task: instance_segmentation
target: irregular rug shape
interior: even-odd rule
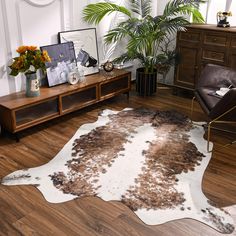
[[[201,189],[202,176],[212,155],[206,151],[206,141],[203,137],[205,131],[201,126],[193,125],[187,117],[174,111],[157,111],[145,109],[126,109],[120,112],[108,110],[102,112],[95,123],[82,125],[73,137],[56,156],[53,160],[43,166],[17,171],[7,176],[2,180],[2,184],[9,185],[31,184],[36,186],[43,194],[47,201],[57,203],[87,196],[97,196],[106,201],[113,200],[120,201],[133,210],[140,219],[147,224],[154,225],[181,218],[192,218],[204,223],[223,233],[231,233],[234,229],[233,221],[230,215],[222,209],[218,208],[211,201],[206,198]]]

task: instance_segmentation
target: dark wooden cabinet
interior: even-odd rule
[[[26,97],[24,91],[0,97],[0,121],[1,127],[10,132],[14,133],[63,115],[90,105],[112,97],[122,93],[129,93],[131,86],[131,72],[116,69],[109,73],[102,72],[87,76],[85,80],[74,85],[64,84],[49,88],[45,87],[40,87],[40,96],[36,97]]]
[[[177,40],[176,47],[177,51],[180,55],[181,59],[179,65],[177,65],[175,69],[175,73],[174,86],[184,88],[189,90],[193,90],[196,84],[201,72],[205,65],[209,63],[222,65],[231,67],[236,68],[236,27],[224,28],[220,28],[213,25],[209,25],[205,24],[197,25],[194,24],[187,27],[187,31],[182,31],[177,33]]]

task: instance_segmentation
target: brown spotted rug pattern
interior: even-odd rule
[[[229,214],[206,198],[201,189],[201,184],[203,175],[211,156],[206,150],[206,141],[203,137],[204,131],[201,126],[192,125],[187,117],[174,111],[160,111],[141,109],[126,109],[119,111],[103,110],[96,122],[81,126],[73,137],[49,163],[39,167],[17,171],[5,177],[1,183],[5,185],[12,185],[31,184],[36,186],[43,194],[47,201],[56,203],[89,196],[97,196],[106,201],[113,200],[120,201],[133,210],[142,221],[150,225],[160,224],[171,220],[185,218],[193,218],[206,224],[223,233],[230,233],[234,231],[233,220]]]

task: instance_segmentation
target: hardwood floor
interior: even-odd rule
[[[97,235],[116,236],[155,236],[163,235],[168,236],[175,235],[177,236],[222,235],[209,227],[197,221],[190,219],[182,219],[156,226],[149,226],[140,221],[134,213],[125,206],[118,202],[105,202],[99,198],[91,197],[58,204],[51,204],[45,201],[41,193],[34,186],[6,186],[0,185],[0,235],[8,235],[12,236],[19,235],[66,235],[93,236]],[[190,115],[190,109],[191,99],[180,96],[176,96],[172,94],[171,89],[158,89],[156,95],[151,97],[138,97],[135,92],[131,92],[129,102],[124,94],[110,100],[90,107],[39,126],[29,129],[21,133],[21,140],[17,143],[12,139],[5,137],[0,137],[0,179],[6,175],[14,171],[19,169],[43,165],[54,157],[82,124],[95,121],[100,110],[108,108],[116,110],[120,110],[126,107],[149,107],[163,110],[170,109],[174,109],[182,112],[187,115]],[[236,221],[236,145],[223,149],[219,149],[220,145],[225,143],[228,140],[236,137],[227,133],[221,133],[214,131],[214,135],[212,136],[215,146],[211,161],[205,173],[203,181],[203,191],[208,198],[212,200],[220,206],[226,208],[233,216]],[[194,115],[194,120],[200,121],[206,118],[197,104]],[[236,235],[235,232],[230,235]]]

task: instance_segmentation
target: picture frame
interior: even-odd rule
[[[70,72],[75,70],[77,66],[73,42],[65,42],[67,43],[54,44],[45,46],[41,46],[40,49],[42,51],[46,50],[48,54],[51,59],[51,62],[47,62],[45,63],[46,67],[46,70],[48,85],[50,87],[68,82],[68,77]]]
[[[58,33],[58,39],[59,43],[70,42],[70,41],[74,43],[74,47],[76,58],[78,69],[81,75],[82,74],[87,75],[97,73],[99,72],[99,60],[98,53],[97,40],[96,29],[94,28],[85,28],[87,29],[82,29],[67,31],[63,31]]]

